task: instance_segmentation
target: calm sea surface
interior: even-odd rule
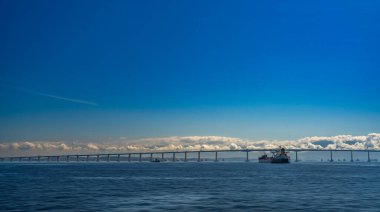
[[[194,162],[162,163],[147,163],[82,163],[0,164],[0,211],[46,210],[77,211],[164,211],[172,210],[191,211],[286,211],[290,210],[309,211],[380,211],[380,163],[311,163],[273,164],[222,162],[216,163],[208,162],[198,163]]]

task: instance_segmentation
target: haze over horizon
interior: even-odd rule
[[[156,139],[161,140],[168,149],[171,145],[184,147],[185,138],[199,138],[188,146],[214,145],[213,148],[231,148],[231,142],[241,148],[245,143],[265,141],[265,145],[272,145],[286,141],[296,146],[314,144],[324,138],[337,148],[380,148],[380,74],[379,69],[380,1],[277,1],[113,1],[111,5],[108,1],[12,1],[0,0],[0,112],[0,151],[7,153],[19,148],[47,151],[51,148],[64,151],[67,145],[70,151],[91,144],[90,148],[101,150],[113,145],[116,149],[132,145],[152,147],[150,141]],[[309,137],[322,138],[305,142]]]

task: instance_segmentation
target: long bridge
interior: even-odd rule
[[[51,155],[24,156],[4,157],[0,157],[0,162],[61,162],[79,161],[88,162],[92,161],[101,162],[119,162],[124,161],[129,162],[136,161],[140,162],[145,161],[152,161],[155,159],[162,161],[170,161],[174,162],[178,161],[178,156],[182,156],[181,160],[185,162],[190,161],[189,154],[196,154],[197,156],[192,159],[200,162],[204,160],[201,155],[205,153],[214,154],[212,161],[219,162],[218,153],[229,152],[240,152],[245,154],[245,161],[250,162],[249,153],[252,152],[271,152],[279,149],[240,149],[238,150],[203,150],[181,151],[166,151],[144,152],[115,153],[84,154]],[[295,153],[295,162],[301,161],[298,155],[299,152],[330,152],[330,157],[328,161],[334,162],[333,153],[338,152],[346,152],[350,153],[350,161],[354,163],[354,153],[366,153],[367,157],[367,162],[371,162],[371,153],[380,152],[380,150],[362,150],[328,149],[288,149],[285,151]]]

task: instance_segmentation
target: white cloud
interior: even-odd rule
[[[99,147],[95,144],[90,143],[85,146],[90,150],[99,150]]]
[[[146,138],[133,140],[129,140],[125,138],[121,141],[106,143],[85,143],[69,144],[65,142],[33,141],[29,141],[10,143],[6,143],[0,144],[0,153],[3,155],[21,155],[44,154],[46,155],[53,154],[84,153],[107,152],[126,152],[149,151],[174,151],[197,150],[230,150],[249,149],[276,148],[281,145],[289,149],[301,148],[302,149],[351,149],[356,150],[375,149],[380,150],[380,133],[372,133],[365,136],[342,135],[326,137],[320,137],[316,136],[303,138],[296,140],[268,140],[254,141],[231,137],[213,136],[186,136],[182,137],[178,136],[155,138]]]

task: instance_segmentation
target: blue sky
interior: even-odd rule
[[[155,1],[1,1],[0,5],[0,142],[10,142],[24,140],[80,140],[103,141],[110,138],[127,137],[136,138],[151,137],[207,135],[231,136],[252,139],[293,139],[305,136],[329,136],[342,134],[363,135],[380,131],[380,76],[379,69],[380,1]]]

